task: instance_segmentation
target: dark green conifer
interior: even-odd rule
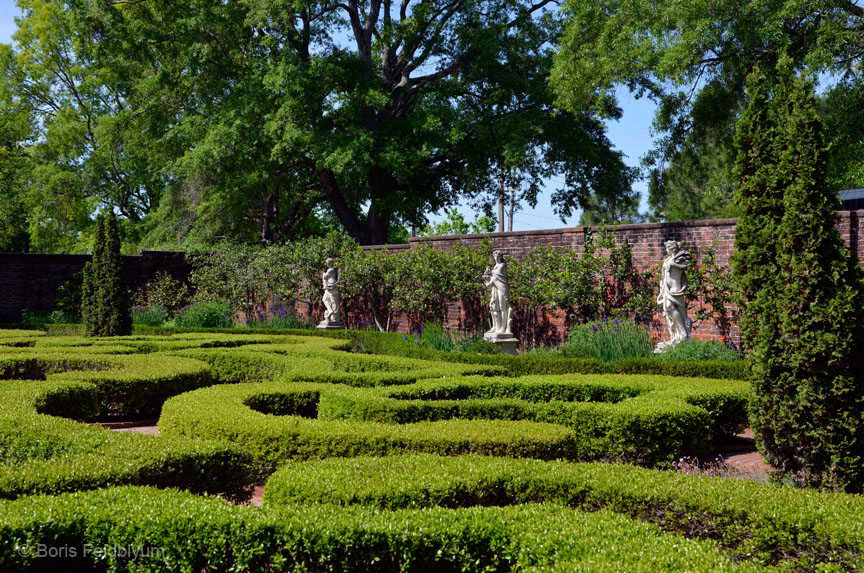
[[[109,215],[98,215],[96,223],[96,233],[91,261],[85,265],[82,287],[82,314],[87,336],[118,336],[131,334],[132,327],[130,299],[124,275],[116,217],[113,213]]]
[[[821,123],[816,113],[812,84],[796,76],[788,57],[778,63],[777,85],[770,104],[764,79],[754,75],[750,93],[751,100],[736,139],[739,146],[738,162],[742,184],[738,199],[743,209],[736,237],[735,270],[741,283],[745,308],[741,340],[750,351],[754,389],[752,424],[760,448],[780,477],[790,478],[801,485],[858,492],[864,488],[864,360],[862,273],[836,229],[837,194],[827,185],[825,174],[825,150]],[[764,124],[765,134],[756,133]]]

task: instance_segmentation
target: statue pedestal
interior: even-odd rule
[[[655,347],[652,354],[659,354],[676,345],[674,343],[666,341],[668,342],[659,342]]]
[[[341,322],[332,322],[324,320],[316,326],[316,330],[330,330],[347,329]]]
[[[512,333],[486,333],[483,337],[496,345],[503,354],[517,355],[518,338],[513,337]]]
[[[676,341],[670,341],[658,342],[653,351],[653,354],[659,354],[664,352],[676,346],[685,340],[691,339],[689,337],[684,339]]]

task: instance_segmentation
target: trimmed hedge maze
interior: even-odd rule
[[[738,430],[746,421],[747,386],[734,380],[612,373],[521,375],[525,368],[502,361],[463,363],[437,359],[348,352],[357,345],[344,337],[201,332],[100,339],[48,335],[38,331],[0,331],[0,570],[271,571],[644,571],[792,569],[851,570],[864,566],[864,506],[858,497],[815,493],[733,480],[694,477],[639,466],[663,466],[676,456],[707,450],[717,436]],[[92,422],[159,417],[159,437],[111,431]],[[263,508],[242,505],[256,483],[266,483]],[[625,461],[625,465],[584,460]]]

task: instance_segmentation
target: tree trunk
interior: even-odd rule
[[[504,173],[503,168],[499,168],[499,181],[498,204],[498,208],[499,232],[504,232],[505,228],[504,213],[505,213],[504,206]]]
[[[360,220],[347,203],[341,193],[338,182],[332,171],[328,170],[318,170],[318,176],[326,199],[349,235],[361,245],[381,245],[387,243],[389,236],[389,229],[392,215],[388,210],[381,208],[380,203],[373,199],[364,221]],[[373,173],[372,181],[373,189],[384,189],[381,175],[376,178]]]

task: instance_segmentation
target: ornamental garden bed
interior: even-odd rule
[[[710,377],[694,377],[700,364],[653,373],[643,362],[597,367],[592,361],[569,361],[563,373],[545,365],[552,360],[425,354],[421,356],[357,353],[356,335],[300,336],[295,333],[151,333],[103,340],[12,330],[0,332],[0,527],[0,570],[87,570],[431,570],[750,570],[764,567],[856,569],[864,564],[864,507],[859,497],[797,490],[782,486],[681,474],[667,470],[679,457],[703,453],[745,425],[749,388],[712,363],[703,365]],[[85,422],[158,418],[159,436],[114,431]],[[248,499],[255,483],[266,483],[263,508],[231,504]],[[84,547],[124,548],[123,552],[85,552]]]

